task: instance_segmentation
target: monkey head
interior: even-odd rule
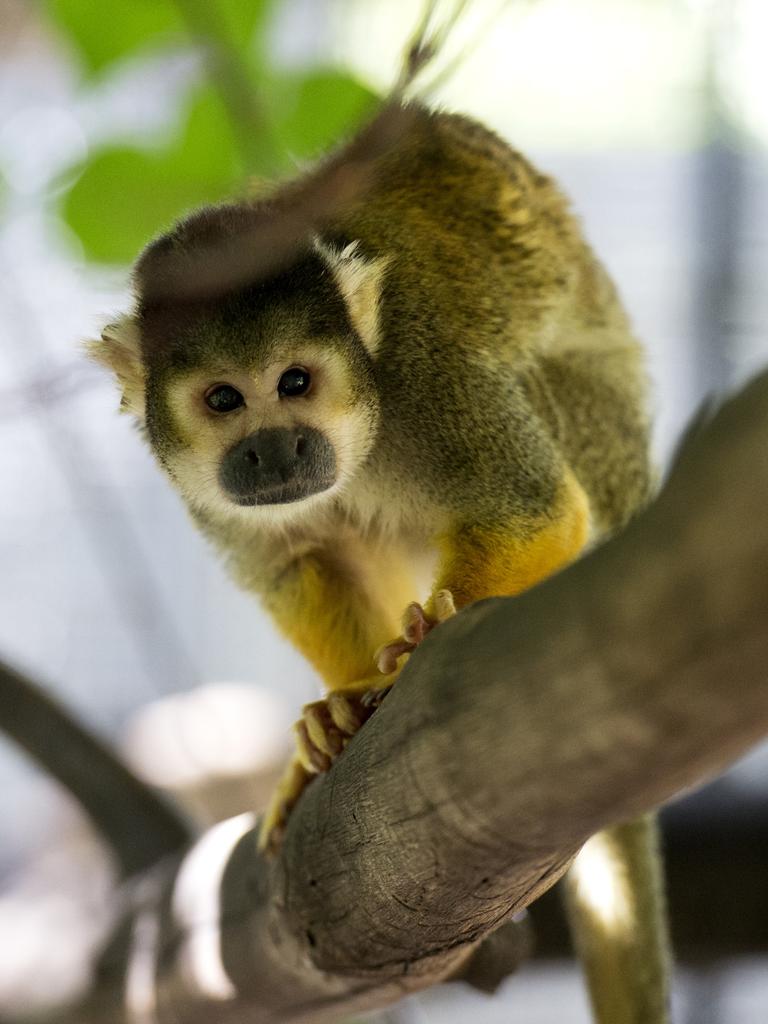
[[[168,261],[201,269],[189,256],[189,245],[200,232],[201,217],[209,238],[214,209],[197,214],[148,247],[135,267],[137,302],[133,312],[105,328],[101,340],[90,345],[92,355],[115,373],[122,390],[122,407],[138,419],[157,458],[193,510],[209,518],[258,517],[265,522],[284,522],[340,492],[360,468],[374,444],[379,415],[374,366],[376,338],[375,311],[382,267],[376,261],[363,258],[355,244],[333,247],[315,239],[295,252],[290,264],[257,280],[222,289],[157,290],[152,283],[167,277]]]

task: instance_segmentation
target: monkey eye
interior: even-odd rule
[[[300,366],[296,366],[288,369],[282,374],[278,382],[278,394],[282,397],[297,397],[306,394],[310,388],[311,378],[310,372]]]
[[[227,413],[239,408],[245,404],[244,397],[237,389],[230,385],[226,384],[216,384],[207,390],[204,397],[209,408],[218,413]]]

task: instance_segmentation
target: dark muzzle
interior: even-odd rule
[[[280,504],[296,501],[327,489],[335,482],[336,459],[333,447],[321,431],[308,427],[290,428],[264,428],[250,435],[232,447],[223,458],[219,474],[220,483],[229,496],[240,505],[257,505]]]

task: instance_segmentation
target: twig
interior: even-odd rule
[[[218,91],[240,149],[246,172],[251,173],[256,167],[261,174],[268,176],[280,170],[281,162],[266,108],[260,100],[252,82],[246,65],[237,48],[229,38],[222,14],[215,0],[174,0],[185,20],[193,37],[202,48],[211,82]]]

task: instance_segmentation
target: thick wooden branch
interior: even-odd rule
[[[175,865],[165,866],[136,921],[127,920],[105,960],[94,995],[70,1019],[95,1024],[122,1019],[149,1024],[233,1024],[333,1020],[365,1007],[379,1006],[456,972],[482,939],[555,882],[584,839],[605,826],[650,810],[720,771],[768,732],[768,376],[763,376],[689,437],[668,484],[656,502],[624,534],[547,583],[516,599],[490,600],[472,607],[435,631],[417,651],[391,694],[328,774],[311,785],[292,817],[281,858],[268,864],[257,855],[251,817],[216,827],[188,857],[178,880]],[[119,1015],[127,964],[132,1014]]]

